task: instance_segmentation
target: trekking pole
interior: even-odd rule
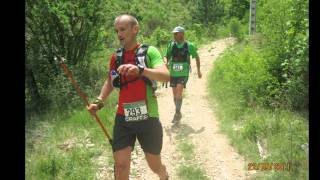
[[[80,87],[74,79],[73,76],[72,72],[68,69],[67,65],[63,62],[66,60],[62,57],[55,55],[61,60],[58,60],[60,66],[63,70],[66,75],[71,82],[74,87],[79,95],[88,107],[90,105],[88,101],[88,97],[85,94],[80,88]],[[104,133],[107,137],[110,144],[111,146],[112,144],[112,140],[104,125],[102,123],[100,119],[97,115],[98,114],[93,114],[94,117],[96,121],[100,126],[102,129]],[[56,60],[56,57],[55,58]]]

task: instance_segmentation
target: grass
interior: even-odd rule
[[[105,135],[100,127],[91,116],[84,107],[82,107],[65,114],[52,111],[46,114],[28,119],[26,123],[25,160],[25,175],[26,179],[34,180],[49,179],[95,179],[98,169],[102,166],[109,167],[113,167],[112,151]],[[112,137],[112,131],[114,116],[116,109],[114,106],[108,105],[97,113],[98,115]],[[106,156],[107,158],[101,162],[98,160],[100,156]],[[115,101],[116,98],[114,94],[111,97],[110,101]]]
[[[205,176],[205,174],[204,170],[200,168],[193,165],[180,165],[178,169],[178,176],[183,180],[205,180],[209,179]]]
[[[180,155],[179,164],[177,168],[177,175],[183,180],[195,180],[193,179],[202,180],[207,180],[208,178],[204,169],[199,164],[195,158],[195,154],[194,150],[195,146],[185,137],[187,136],[183,130],[184,129],[179,129],[179,130],[176,137],[177,143],[178,141],[177,149]]]
[[[194,155],[194,145],[191,143],[186,142],[182,142],[178,144],[178,149],[181,153],[182,154],[182,158],[185,160],[192,160],[192,158]]]
[[[273,163],[285,163],[292,162],[292,167],[291,171],[264,171],[258,170],[258,176],[254,179],[306,179],[308,176],[308,147],[308,132],[309,130],[307,116],[303,113],[299,113],[284,109],[269,109],[259,104],[259,94],[254,94],[271,78],[266,73],[264,60],[255,53],[254,49],[246,48],[238,44],[231,49],[232,52],[226,52],[215,61],[214,68],[209,76],[208,85],[211,101],[216,103],[211,105],[219,118],[220,124],[220,128],[223,133],[227,134],[231,141],[232,145],[236,148],[239,153],[245,157],[247,163],[260,163],[264,162]],[[266,153],[264,160],[260,155],[257,144],[258,140],[264,143],[262,146]],[[250,105],[248,97],[254,97]]]

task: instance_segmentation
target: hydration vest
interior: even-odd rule
[[[188,43],[186,42],[184,43],[182,48],[178,48],[176,42],[173,42],[172,51],[171,57],[172,55],[171,61],[176,62],[186,62],[190,63],[190,55],[188,47]]]
[[[185,41],[182,47],[183,48],[178,48],[177,43],[177,42],[172,41],[169,46],[169,47],[171,46],[172,47],[168,54],[168,63],[171,71],[171,73],[174,68],[174,71],[179,71],[182,69],[188,69],[188,71],[187,73],[191,73],[190,54],[187,41],[186,43]],[[187,76],[186,72],[182,74],[185,74],[182,76]],[[181,63],[183,64],[187,64],[185,65],[181,65]],[[177,66],[174,64],[178,64]]]
[[[143,79],[146,84],[151,86],[153,91],[154,92],[157,88],[156,81],[150,79],[144,76],[134,78],[133,80],[127,81],[125,83],[121,83],[121,75],[117,73],[117,72],[113,70],[111,73],[112,82],[113,86],[117,88],[121,88],[128,84],[129,83],[133,82],[141,78]],[[147,60],[147,53],[149,46],[145,44],[143,44],[135,50],[135,64],[138,65],[143,65],[144,67],[148,67]],[[116,70],[123,62],[123,58],[124,48],[118,48],[116,52],[116,58],[115,62],[116,66]]]

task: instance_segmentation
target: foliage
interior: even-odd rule
[[[108,159],[112,159],[112,151],[100,127],[90,115],[85,108],[78,110],[73,110],[71,114],[67,115],[60,113],[52,112],[44,116],[40,116],[34,117],[26,123],[25,167],[26,179],[95,179],[96,175],[101,167],[102,166],[98,160],[98,157],[103,156]],[[98,114],[111,136],[112,136],[113,119],[115,111],[116,96],[112,94],[108,103]],[[103,167],[107,166],[113,168],[112,163],[103,162]]]
[[[189,180],[193,179],[202,180],[207,180],[208,178],[205,174],[204,170],[199,168],[200,167],[196,167],[188,165],[183,165],[179,167],[178,172],[179,177],[183,180]]]
[[[250,0],[230,0],[230,2],[228,4],[229,7],[227,8],[228,10],[228,18],[230,18],[235,17],[239,19],[243,19],[248,11],[250,7]]]
[[[270,72],[279,80],[281,88],[280,95],[278,96],[284,96],[287,103],[283,104],[288,108],[295,110],[304,110],[308,109],[309,99],[308,101],[309,77],[309,71],[308,67],[309,62],[308,51],[309,34],[308,29],[308,1],[301,0],[297,1],[272,1],[262,1],[258,3],[259,9],[257,13],[257,25],[257,30],[261,32],[266,40],[264,45],[269,53],[270,65]]]
[[[229,21],[230,34],[234,37],[235,37],[240,41],[242,41],[247,33],[247,31],[243,29],[247,29],[247,24],[242,25],[240,21],[236,18],[231,18],[230,23]]]
[[[224,15],[224,5],[223,1],[219,0],[194,0],[189,2],[192,4],[189,4],[195,7],[192,9],[191,10],[192,15],[192,19],[196,21],[197,22],[207,25],[211,24],[215,24],[219,23]]]
[[[50,106],[55,103],[60,106],[69,92],[71,88],[66,83],[62,76],[58,65],[55,61],[56,54],[65,57],[68,64],[76,75],[78,72],[83,82],[88,83],[89,76],[88,72],[90,68],[91,55],[95,52],[103,49],[103,43],[102,39],[106,34],[103,33],[103,26],[105,22],[105,17],[108,12],[105,8],[109,5],[98,0],[84,1],[36,1],[30,0],[26,2],[26,36],[25,40],[26,56],[26,103],[30,106],[30,110],[37,108],[41,108]],[[71,98],[75,98],[71,93]]]
[[[181,153],[184,159],[187,160],[191,160],[194,155],[194,145],[191,143],[185,142],[183,142],[179,144],[178,147],[179,151],[181,151]]]
[[[309,45],[308,18],[308,3],[305,1],[295,1],[291,3],[291,7],[289,12],[291,18],[286,24],[288,28],[285,33],[286,33],[287,39],[285,42],[285,51],[284,56],[285,58],[281,64],[283,73],[282,72],[282,76],[285,80],[284,85],[287,91],[287,96],[291,106],[295,109],[307,109],[309,104],[309,96],[308,92],[309,86],[309,55],[308,50],[309,52],[308,43]]]
[[[199,163],[195,157],[195,152],[194,148],[196,147],[194,145],[188,138],[189,131],[188,133],[185,128],[179,128],[177,132],[177,136],[175,138],[178,143],[177,145],[177,149],[180,155],[180,157],[178,160],[177,165],[178,163],[177,174],[180,179],[184,180],[195,179],[199,179],[204,180],[208,179],[208,177],[205,170],[201,167],[199,167]]]
[[[274,79],[268,71],[267,67],[267,61],[263,58],[251,47],[246,47],[244,48],[240,46],[236,48],[241,48],[241,53],[237,53],[238,50],[233,50],[231,49],[222,56],[222,57],[215,61],[215,73],[210,76],[211,80],[216,83],[214,83],[214,90],[216,95],[219,100],[227,95],[231,97],[236,97],[240,98],[239,103],[241,103],[241,106],[253,106],[265,104],[267,96],[267,88],[270,82],[274,82]],[[229,91],[219,91],[219,89],[226,89]]]
[[[232,143],[238,150],[242,154],[247,157],[250,162],[279,162],[292,163],[292,172],[263,172],[260,179],[270,178],[289,179],[293,177],[300,179],[304,179],[309,175],[307,174],[308,168],[307,164],[308,158],[308,133],[307,116],[289,111],[284,108],[269,108],[278,104],[283,104],[284,100],[274,95],[282,89],[277,79],[268,71],[269,65],[268,60],[262,52],[264,49],[257,50],[249,45],[238,45],[230,49],[214,62],[214,68],[209,77],[209,92],[217,104],[215,108],[221,123],[222,130],[228,134],[232,139]],[[261,158],[256,144],[263,141],[262,146],[266,153],[266,159]]]

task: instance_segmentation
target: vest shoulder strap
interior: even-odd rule
[[[116,51],[116,70],[122,63],[122,61],[124,49],[122,48],[118,48]]]
[[[142,44],[136,51],[135,58],[135,62],[138,66],[138,64],[142,65],[146,67],[148,67],[147,58],[147,52],[149,47],[150,46],[146,44]]]
[[[189,52],[188,46],[188,42],[185,42],[183,46],[184,49]]]
[[[183,46],[185,52],[187,57],[187,61],[190,65],[190,54],[188,46],[188,42],[186,41]]]

